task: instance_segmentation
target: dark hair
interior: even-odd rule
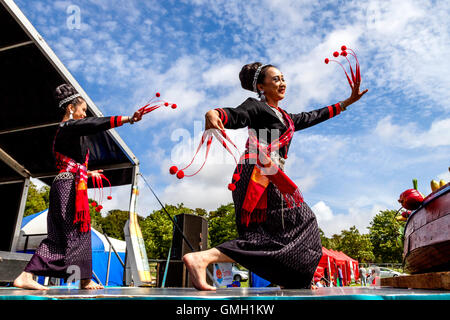
[[[85,100],[81,97],[77,97],[66,102],[59,107],[59,103],[63,100],[69,97],[78,93],[70,84],[63,84],[58,86],[55,90],[54,94],[54,98],[59,112],[63,115],[65,114],[67,106],[70,104],[75,105],[75,106],[83,102]]]
[[[253,63],[247,64],[243,66],[239,74],[239,76],[241,83],[242,88],[247,90],[254,91],[253,86],[254,77],[257,70],[257,69],[263,64],[259,62],[255,62]],[[269,67],[275,67],[275,66],[268,64],[263,67],[260,72],[257,79],[257,84],[262,83],[263,83],[265,78],[265,74]],[[258,95],[260,95],[260,93],[258,89]]]

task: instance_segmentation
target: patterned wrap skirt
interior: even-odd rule
[[[49,207],[47,221],[47,228],[48,236],[41,243],[25,269],[26,272],[30,272],[36,275],[67,279],[69,276],[73,275],[76,280],[92,278],[92,261],[91,238],[91,231],[85,232],[79,232],[79,226],[74,224],[75,206],[75,179],[72,173],[65,172],[57,175],[52,184],[50,192]],[[79,279],[76,279],[77,275],[79,270]]]
[[[278,189],[271,183],[268,185],[266,222],[252,222],[247,226],[241,223],[241,210],[254,165],[246,163],[243,167],[240,180],[236,184],[236,188],[232,194],[235,207],[237,229],[239,237],[234,240],[228,241],[216,247],[220,251],[259,276],[275,284],[288,288],[310,288],[312,279],[322,254],[322,246],[318,226],[315,215],[304,201],[299,207],[289,208]]]

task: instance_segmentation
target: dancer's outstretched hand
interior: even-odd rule
[[[360,89],[360,81],[356,82],[352,88],[352,92],[350,97],[344,101],[343,100],[344,106],[345,108],[350,105],[359,100],[364,94],[368,92],[368,89],[365,89],[365,90],[361,92]]]
[[[140,111],[136,111],[131,118],[131,121],[130,122],[132,123],[140,121],[142,119],[143,113]]]
[[[89,177],[101,177],[101,175],[103,172],[103,170],[101,169],[99,170],[87,171],[88,178]]]
[[[215,110],[209,110],[205,115],[205,131],[209,129],[216,129],[223,130],[225,129],[223,124],[219,116],[219,112]]]

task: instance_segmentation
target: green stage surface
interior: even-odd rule
[[[243,301],[274,300],[272,301],[313,300],[450,300],[450,291],[427,290],[411,289],[364,287],[320,288],[316,290],[298,290],[274,288],[238,288],[218,289],[212,292],[198,291],[192,288],[156,288],[134,287],[107,287],[101,290],[80,290],[76,288],[58,287],[51,287],[46,291],[25,290],[11,287],[2,287],[0,291],[0,300],[125,300],[175,300],[206,301],[210,300]]]

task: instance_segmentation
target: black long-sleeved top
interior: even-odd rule
[[[233,108],[216,108],[226,129],[237,129],[247,127],[255,130],[259,141],[265,143],[269,143],[283,134],[287,129],[284,123],[280,121],[273,108],[265,103],[254,98],[247,98],[240,106]],[[295,114],[288,113],[294,123],[295,131],[301,130],[313,126],[337,115],[341,112],[339,104],[335,104],[326,107],[307,112],[303,112]],[[280,151],[280,155],[286,158],[290,143]],[[274,128],[279,130],[277,136],[272,137],[271,132]]]
[[[55,139],[54,150],[73,159],[79,163],[84,163],[87,151],[86,142],[86,136],[92,135],[122,125],[121,116],[115,116],[111,117],[92,117],[76,120],[70,120],[60,123],[59,126],[58,132]]]

